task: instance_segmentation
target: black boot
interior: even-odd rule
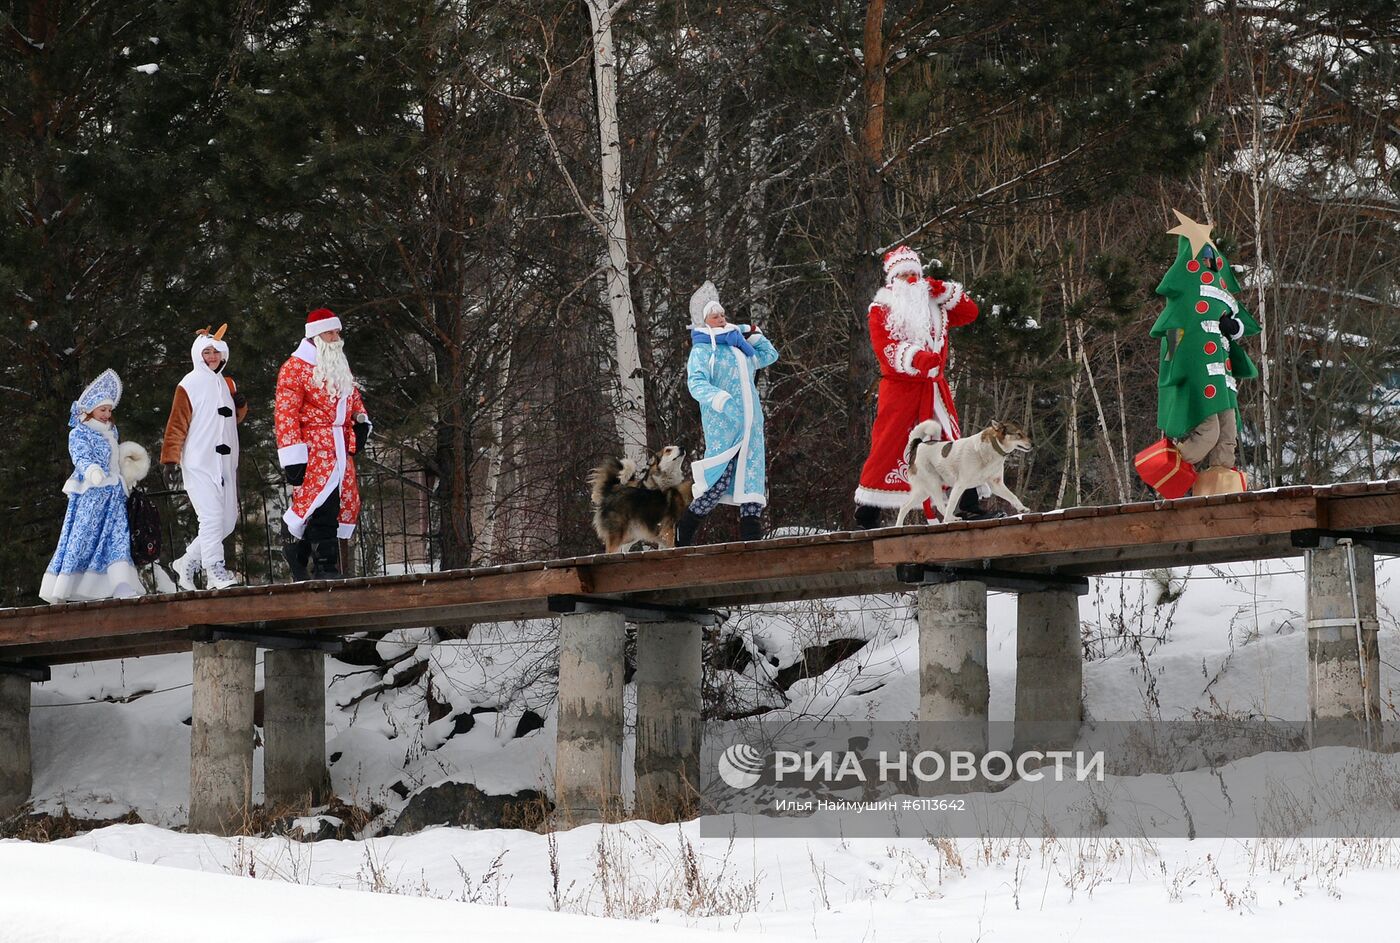
[[[957,510],[958,519],[966,521],[983,520],[1004,517],[1003,511],[989,511],[983,509],[980,498],[976,489],[969,488],[961,495]]]
[[[290,570],[293,582],[305,581],[309,578],[308,565],[310,560],[311,550],[309,542],[292,536],[284,521],[281,532],[282,552]]]
[[[704,518],[687,509],[677,523],[675,545],[677,547],[691,546],[694,542],[695,534]]]
[[[315,562],[316,578],[326,580],[343,578],[340,567],[340,547],[338,538],[333,537],[313,542],[310,547]]]
[[[739,519],[739,540],[744,541],[756,541],[764,539],[764,532],[760,515],[741,515]]]
[[[854,515],[855,529],[871,529],[879,526],[881,513],[881,508],[874,506],[857,504]]]

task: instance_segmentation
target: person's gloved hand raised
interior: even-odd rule
[[[1239,339],[1244,334],[1244,326],[1241,321],[1231,313],[1228,312],[1221,316],[1219,324],[1222,334],[1229,340],[1234,341]]]
[[[912,364],[916,370],[929,376],[936,376],[943,363],[942,354],[921,348],[913,357]]]

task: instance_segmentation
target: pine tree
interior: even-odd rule
[[[126,393],[115,418],[124,438],[155,444],[176,382],[189,365],[187,343],[193,332],[223,311],[216,258],[204,233],[213,207],[206,188],[209,148],[231,52],[207,38],[232,34],[234,17],[226,9],[184,0],[92,8],[39,1],[13,4],[1,27],[11,54],[0,60],[0,84],[7,92],[0,132],[0,197],[15,213],[0,233],[0,287],[13,314],[0,322],[5,395],[0,398],[0,426],[6,430],[6,460],[0,464],[0,484],[10,536],[0,547],[0,602],[33,600],[39,576],[52,551],[64,502],[59,487],[72,469],[65,448],[67,406],[86,381],[106,367],[115,367],[125,379]]]

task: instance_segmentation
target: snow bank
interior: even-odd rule
[[[274,881],[257,881],[169,868],[144,866],[71,847],[0,842],[0,878],[6,890],[0,897],[0,938],[10,943],[186,943],[194,938],[206,943],[355,943],[386,940],[513,939],[567,938],[573,943],[612,943],[711,940],[714,935],[677,928],[660,931],[646,924],[440,900],[429,897],[330,890]]]

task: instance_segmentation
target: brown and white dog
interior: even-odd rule
[[[669,445],[650,456],[646,466],[639,470],[631,459],[609,458],[592,471],[590,478],[595,529],[608,554],[630,548],[638,540],[653,543],[662,549],[674,548],[676,524],[693,499],[692,482],[686,479],[684,469],[686,450],[678,446]]]
[[[978,434],[953,441],[941,441],[941,430],[937,421],[929,420],[916,425],[909,435],[906,457],[909,470],[910,498],[900,510],[896,526],[902,526],[908,514],[928,499],[943,521],[955,520],[959,500],[967,489],[986,485],[996,495],[1008,501],[1019,514],[1029,510],[1004,484],[1004,465],[1007,456],[1014,452],[1028,451],[1033,447],[1029,437],[1016,423],[996,421]],[[946,487],[950,489],[945,499],[942,490]]]

